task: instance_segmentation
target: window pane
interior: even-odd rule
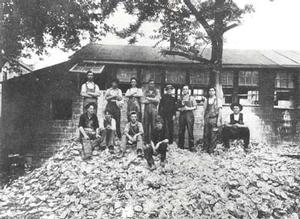
[[[152,79],[156,82],[154,83],[161,83],[161,80],[162,70],[158,68],[142,68],[141,71],[141,77],[142,83],[146,83],[151,79]]]
[[[135,68],[125,67],[121,67],[123,68],[118,68],[117,73],[117,77],[120,82],[128,82],[128,83],[130,82],[130,78],[135,77],[137,77],[137,69]]]
[[[166,81],[167,83],[178,84],[184,84],[186,81],[186,72],[184,70],[180,69],[175,69],[176,68],[172,69],[167,69],[166,72]]]
[[[278,72],[276,73],[275,86],[277,88],[292,88],[290,89],[294,88],[294,86],[293,73],[289,72]]]
[[[223,74],[221,76],[222,84],[222,85],[229,86],[233,86],[233,72],[231,71],[225,71],[221,73]]]
[[[239,85],[242,86],[258,86],[258,81],[259,81],[258,77],[258,72],[256,71],[240,71],[239,74]]]
[[[190,84],[207,85],[208,85],[209,81],[209,74],[208,70],[191,70],[190,73]]]

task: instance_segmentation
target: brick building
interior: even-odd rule
[[[36,154],[39,159],[47,158],[65,141],[74,137],[78,122],[79,116],[82,112],[82,100],[79,94],[81,85],[85,80],[85,72],[90,68],[95,74],[95,80],[102,90],[108,89],[112,78],[118,78],[123,92],[129,87],[129,79],[133,76],[137,77],[142,88],[150,78],[155,80],[155,84],[163,93],[163,88],[166,83],[172,83],[175,88],[175,96],[180,95],[182,84],[190,84],[191,92],[196,98],[205,94],[208,87],[209,71],[205,65],[176,56],[163,56],[158,49],[140,46],[128,46],[89,44],[71,56],[69,61],[39,70],[20,77],[11,79],[3,83],[3,112],[2,123],[5,128],[1,135],[3,145],[11,152],[16,152],[24,154],[29,152]],[[283,112],[288,112],[292,120],[292,126],[290,137],[297,137],[299,127],[300,107],[299,83],[300,69],[300,52],[289,51],[224,50],[224,71],[222,75],[223,90],[225,98],[223,117],[226,118],[230,112],[229,105],[233,100],[237,100],[244,105],[245,122],[249,125],[252,139],[265,140],[278,140],[282,124]],[[196,110],[195,139],[201,139],[203,130],[203,109],[201,102]],[[203,56],[209,58],[210,51],[205,50]],[[122,127],[125,122],[125,106],[122,115],[123,120]],[[99,114],[105,105],[101,103]],[[99,101],[104,100],[102,95]]]

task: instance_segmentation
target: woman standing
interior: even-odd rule
[[[141,102],[140,100],[143,95],[142,89],[138,88],[137,87],[137,79],[134,77],[132,77],[130,81],[131,85],[131,88],[130,88],[126,91],[125,96],[128,97],[127,107],[127,111],[128,121],[130,121],[130,113],[134,111],[135,112],[137,113],[138,117],[138,121],[141,121],[142,116],[141,115]]]
[[[217,141],[219,128],[218,128],[221,124],[221,113],[222,105],[221,101],[217,98],[216,94],[216,90],[214,87],[210,87],[208,91],[208,97],[204,102],[204,130],[203,139],[204,141],[203,146],[204,150],[208,153],[213,153],[215,148],[216,148]]]

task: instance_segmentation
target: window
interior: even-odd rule
[[[239,74],[239,86],[258,86],[258,71],[240,71]]]
[[[204,89],[193,89],[193,96],[194,96],[197,103],[201,103],[202,99],[203,99],[204,94],[205,95],[204,91],[205,93]]]
[[[149,83],[147,82],[151,79],[153,79],[156,84],[160,84],[161,82],[162,70],[158,68],[142,68],[141,71],[141,79],[142,83]]]
[[[72,100],[70,99],[63,99],[55,98],[53,99],[52,100],[52,118],[55,120],[68,120],[72,119]]]
[[[293,108],[295,104],[294,102],[295,96],[295,86],[294,82],[296,78],[292,72],[278,72],[276,73],[275,82],[274,101],[274,106],[280,108]]]
[[[182,85],[186,83],[186,72],[184,70],[180,69],[177,69],[173,68],[171,69],[167,69],[166,72],[166,83],[177,84],[178,84]]]
[[[258,71],[239,71],[239,77],[238,81],[239,89],[238,100],[239,98],[239,103],[243,105],[258,105],[259,103],[259,92],[258,88],[259,84],[259,75]]]
[[[234,75],[233,71],[223,71],[221,75],[221,82],[223,87],[223,91],[225,104],[231,104],[233,101],[232,94],[233,96],[233,81]]]
[[[130,79],[133,77],[137,77],[137,69],[132,67],[121,67],[123,68],[118,68],[117,73],[117,79],[121,82],[130,83]]]
[[[195,69],[190,71],[190,84],[193,85],[203,85],[207,86],[209,83],[209,74],[208,70],[195,70]]]

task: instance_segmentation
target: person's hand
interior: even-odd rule
[[[161,142],[165,143],[169,143],[169,141],[170,140],[166,139]]]
[[[97,132],[96,137],[97,138],[101,138],[101,137]]]
[[[107,129],[111,129],[111,125],[107,125],[106,129],[107,127]]]
[[[87,135],[85,135],[84,138],[85,140],[89,140],[89,136]]]
[[[175,120],[176,116],[174,114],[172,117],[172,120]]]

